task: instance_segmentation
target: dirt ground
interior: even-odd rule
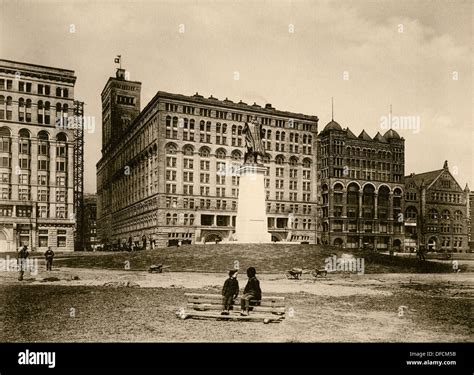
[[[217,273],[175,272],[152,274],[142,271],[123,271],[62,267],[51,272],[40,271],[37,275],[26,274],[24,282],[18,282],[16,272],[0,272],[0,288],[3,302],[0,307],[0,321],[3,328],[0,334],[1,342],[266,342],[472,342],[474,337],[471,331],[474,278],[472,273],[424,274],[329,274],[327,278],[319,278],[315,281],[308,274],[301,280],[287,280],[283,274],[264,274],[259,276],[264,295],[286,296],[287,311],[292,311],[283,322],[266,325],[254,322],[178,319],[175,314],[185,303],[184,293],[193,291],[218,294],[226,275]],[[110,287],[103,284],[124,285],[128,284],[136,287]],[[241,289],[245,285],[246,277],[239,275]],[[45,281],[44,278],[57,278],[57,281]]]

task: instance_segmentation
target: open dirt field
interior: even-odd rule
[[[41,271],[36,275],[26,274],[23,282],[18,282],[16,272],[0,272],[0,293],[2,300],[0,307],[0,320],[2,327],[0,338],[2,342],[266,342],[473,342],[473,335],[471,331],[474,278],[472,273],[417,274],[329,274],[326,279],[318,278],[315,282],[308,274],[303,280],[287,280],[282,273],[259,274],[264,295],[286,296],[287,312],[291,307],[294,314],[280,323],[270,324],[208,320],[179,320],[174,313],[185,304],[184,292],[219,293],[226,273],[192,272],[168,272],[157,274],[131,270],[108,270],[60,267],[48,273]],[[128,283],[137,287],[110,287],[103,284],[125,285]],[[246,276],[239,275],[241,289],[245,285]],[[43,281],[53,276],[58,281]]]

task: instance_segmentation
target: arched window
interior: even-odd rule
[[[201,157],[209,157],[210,155],[210,150],[206,147],[202,147],[199,151],[200,158]]]
[[[63,97],[67,98],[68,96],[68,90],[69,89],[65,88],[63,90]]]
[[[297,166],[298,164],[298,159],[295,157],[291,157],[290,160],[290,165],[293,166]]]
[[[311,159],[307,158],[306,157],[303,161],[303,167],[306,168],[311,168],[311,163],[312,165]]]
[[[285,132],[282,131],[281,134],[281,141],[285,141]]]
[[[237,127],[236,125],[232,125],[232,135],[236,135]]]
[[[0,130],[0,152],[9,153],[11,152],[11,133],[9,128],[7,127],[1,127]]]
[[[185,156],[193,156],[193,149],[192,147],[188,145],[189,146],[185,146],[183,150]]]
[[[194,216],[195,215],[191,214],[189,216],[189,225],[194,225]]]
[[[240,160],[242,156],[241,152],[239,150],[236,150],[232,151],[232,152],[231,156],[233,160]]]
[[[67,142],[67,137],[65,133],[62,132],[57,134],[56,138],[58,142]]]
[[[174,144],[171,143],[166,146],[166,154],[172,155],[176,154],[177,150],[177,146]]]
[[[276,131],[275,136],[275,140],[278,141],[280,140],[280,131]]]
[[[166,224],[169,225],[171,224],[171,215],[172,214],[168,213],[166,215]]]
[[[169,127],[171,126],[171,116],[167,115],[169,116],[166,116],[166,126]]]
[[[431,219],[436,220],[438,219],[438,211],[435,209],[430,209],[428,213],[428,217]]]
[[[279,165],[282,165],[284,162],[284,157],[282,155],[278,155],[275,159],[275,163]]]
[[[224,149],[218,149],[216,153],[216,158],[219,159],[225,159],[226,155],[226,153]]]
[[[61,89],[62,88],[58,87],[56,89],[56,96],[59,97],[61,96]]]
[[[175,212],[172,216],[172,225],[177,225],[178,219],[177,215]]]
[[[262,157],[262,162],[265,164],[269,164],[271,159],[270,155],[269,154],[265,154],[263,158]]]
[[[446,209],[442,211],[442,215],[441,216],[443,220],[449,220],[450,218],[450,211]]]
[[[461,221],[463,218],[463,213],[461,211],[457,210],[456,210],[454,214],[454,220],[459,221]]]

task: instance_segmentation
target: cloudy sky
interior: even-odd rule
[[[474,189],[473,143],[473,2],[469,0],[317,1],[198,1],[31,1],[0,1],[0,58],[71,69],[77,75],[76,98],[85,101],[87,115],[96,117],[96,132],[86,135],[86,192],[96,192],[95,165],[100,157],[101,92],[108,78],[115,73],[114,57],[120,54],[131,79],[142,81],[142,109],[158,90],[191,95],[198,91],[202,95],[260,104],[271,103],[278,109],[317,115],[320,119],[320,130],[331,118],[331,96],[335,102],[335,120],[358,135],[364,128],[371,137],[384,128],[383,116],[388,116],[391,104],[394,118],[410,116],[420,125],[398,131],[406,140],[406,174],[440,169],[446,159],[462,188],[467,183]]]

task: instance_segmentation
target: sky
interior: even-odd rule
[[[109,77],[115,75],[114,57],[122,55],[122,66],[130,73],[130,79],[142,82],[141,105],[143,109],[158,90],[188,95],[198,92],[203,95],[263,105],[270,102],[277,109],[319,116],[319,131],[331,120],[331,97],[334,97],[334,119],[344,127],[349,127],[357,136],[364,128],[370,136],[386,131],[386,120],[392,107],[392,127],[397,127],[397,121],[411,120],[399,133],[405,140],[405,175],[441,169],[445,159],[462,189],[466,183],[474,190],[473,33],[474,2],[468,0],[296,1],[278,0],[232,1],[129,1],[64,1],[0,0],[0,58],[74,70],[77,77],[75,98],[85,102],[85,114],[95,118],[95,132],[85,132],[85,191],[91,193],[96,192],[96,164],[101,156],[101,92]]]

